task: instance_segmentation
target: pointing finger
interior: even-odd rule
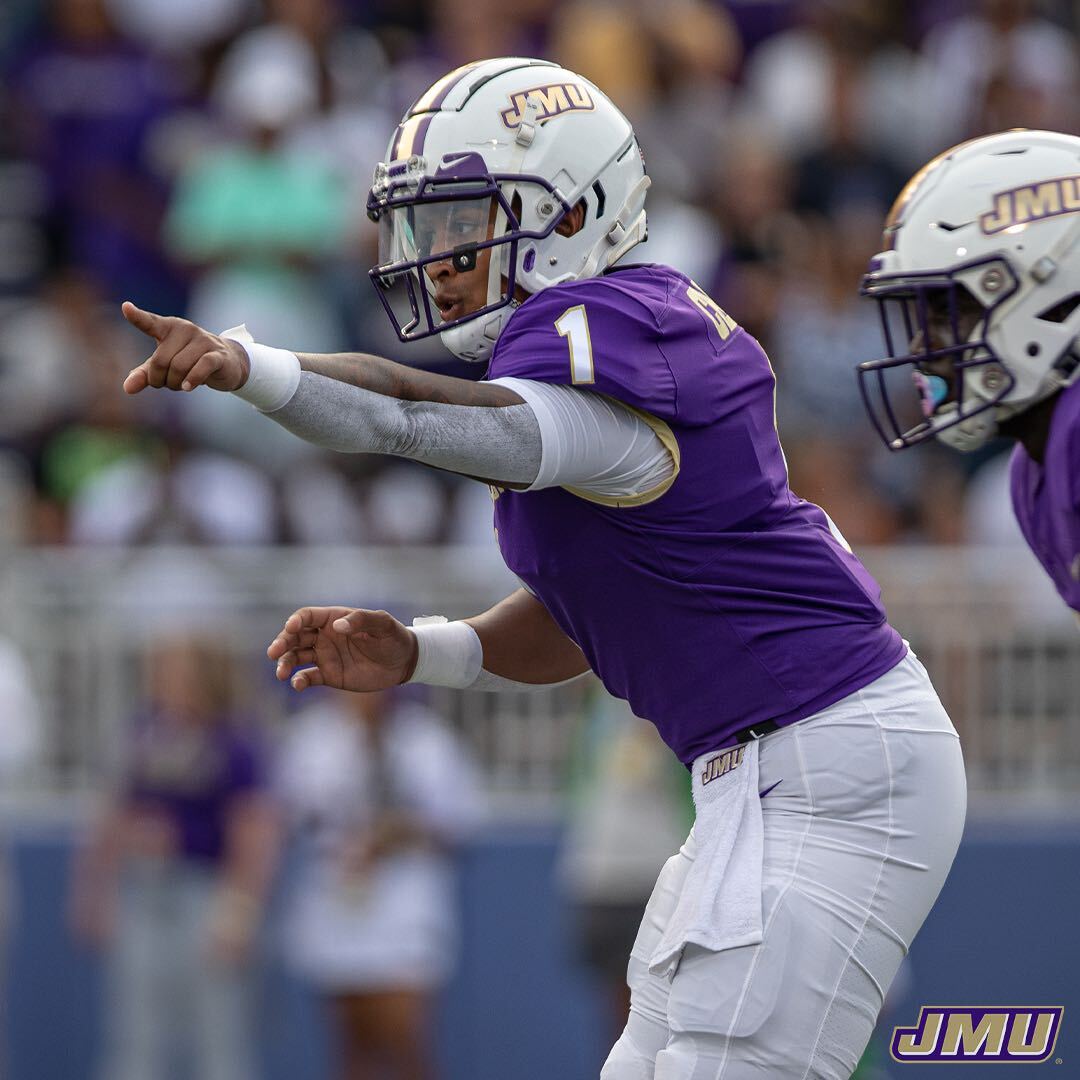
[[[172,318],[159,315],[138,307],[130,301],[125,301],[121,307],[122,312],[127,321],[143,332],[159,341],[165,337],[171,327]]]

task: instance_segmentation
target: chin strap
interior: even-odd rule
[[[489,360],[498,338],[510,317],[520,304],[514,299],[507,304],[486,316],[475,318],[441,332],[441,339],[450,352],[462,360],[472,363],[485,362]]]
[[[531,93],[526,101],[515,139],[515,153],[506,171],[516,174],[520,173],[526,156],[540,130],[538,126],[539,102]],[[502,280],[504,276],[509,283],[511,244],[501,244],[495,248],[489,265],[487,305],[495,304],[502,295]],[[508,220],[501,201],[497,205],[492,237],[499,237],[504,231]],[[506,202],[510,206],[518,189],[516,184],[510,184],[501,191]]]
[[[649,176],[643,175],[631,189],[603,238],[594,247],[578,275],[582,278],[594,277],[600,269],[613,264],[635,245],[645,239],[646,227],[646,215],[643,207],[632,220],[627,223],[624,219],[638,201],[643,199],[652,182]]]

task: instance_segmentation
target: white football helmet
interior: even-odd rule
[[[469,63],[440,79],[410,107],[390,142],[386,161],[377,166],[368,202],[368,215],[380,225],[379,264],[369,273],[402,342],[442,333],[450,350],[465,360],[485,361],[516,304],[517,287],[529,294],[561,282],[594,276],[610,266],[647,235],[644,199],[649,183],[631,124],[602,92],[581,76],[548,61],[511,57]],[[461,273],[476,267],[478,252],[491,248],[486,305],[462,315],[436,307],[434,284],[424,268],[448,260]],[[562,236],[555,231],[562,217],[583,201],[585,223],[573,236]]]
[[[888,446],[898,450],[934,437],[960,450],[976,450],[997,433],[998,425],[1073,382],[1080,374],[1076,347],[1080,326],[1080,138],[1055,132],[1016,130],[967,141],[933,159],[907,183],[886,219],[883,251],[872,260],[860,292],[879,301],[888,357],[859,365],[860,384],[870,416]],[[895,373],[903,373],[907,400],[896,392]]]

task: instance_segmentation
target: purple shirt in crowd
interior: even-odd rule
[[[878,586],[832,528],[824,511],[792,494],[775,425],[774,376],[764,350],[683,275],[663,265],[636,266],[542,290],[515,311],[495,348],[487,377],[518,377],[571,385],[571,346],[578,375],[594,375],[588,387],[648,413],[669,428],[660,435],[677,443],[679,469],[672,485],[652,500],[627,500],[621,505],[556,488],[531,492],[499,491],[495,503],[495,522],[504,559],[584,653],[607,689],[655,725],[683,763],[729,743],[734,732],[763,721],[796,722],[854,692],[894,667],[906,653],[902,640],[886,621]],[[587,340],[580,315],[567,313],[580,306],[585,313]]]
[[[219,862],[224,854],[226,820],[237,798],[261,789],[265,783],[258,748],[250,733],[225,722],[200,728],[151,714],[139,723],[128,771],[127,802],[134,808],[148,810],[167,819],[175,834],[177,857],[208,862]]]
[[[1053,581],[1059,593],[1070,608],[1080,611],[1080,382],[1063,391],[1053,414],[1043,465],[1034,462],[1020,443],[1015,448],[1011,459],[1010,480],[1014,512],[1027,542]]]

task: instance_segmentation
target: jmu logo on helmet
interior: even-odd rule
[[[1014,226],[1080,211],[1080,176],[1068,176],[1021,186],[996,193],[993,197],[993,209],[979,216],[979,224],[984,234],[991,235]]]
[[[899,1062],[990,1062],[1037,1063],[1047,1060],[1054,1050],[1064,1010],[1063,1006],[981,1007],[924,1007],[915,1027],[898,1027],[894,1029],[890,1050],[892,1058]]]
[[[528,100],[531,96],[538,105],[537,120],[542,121],[569,112],[593,111],[595,105],[588,90],[583,84],[573,83],[557,83],[537,87],[515,93],[510,96],[511,106],[500,113],[504,125],[512,130],[519,126],[524,115]]]

